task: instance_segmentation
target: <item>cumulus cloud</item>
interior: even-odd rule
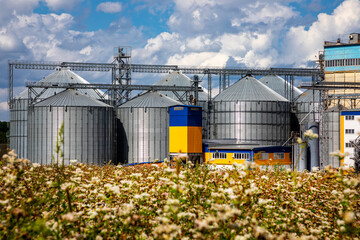
[[[102,11],[106,13],[114,13],[121,12],[122,8],[122,6],[120,2],[103,2],[98,5],[96,9],[98,11]]]
[[[47,5],[50,9],[57,10],[63,9],[66,10],[72,9],[74,6],[83,1],[84,0],[44,0],[47,4]]]
[[[283,43],[281,55],[283,59],[283,63],[292,64],[298,66],[305,66],[307,61],[314,60],[317,52],[323,49],[323,44],[325,40],[329,40],[336,39],[338,35],[342,35],[360,31],[359,30],[360,20],[360,1],[356,0],[346,0],[334,10],[332,14],[328,14],[322,13],[318,15],[317,20],[308,29],[304,26],[291,27],[289,31],[287,32]]]

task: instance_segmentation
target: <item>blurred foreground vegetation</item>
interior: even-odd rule
[[[167,164],[132,167],[108,166],[89,166],[75,162],[70,166],[41,166],[37,164],[30,164],[27,160],[17,159],[15,153],[11,152],[3,157],[0,164],[0,238],[5,239],[128,239],[357,239],[360,233],[360,178],[342,169],[335,170],[329,167],[324,171],[302,173],[272,169],[260,172],[255,166],[243,165],[234,165],[232,170],[210,170],[208,166],[179,166],[171,169]]]

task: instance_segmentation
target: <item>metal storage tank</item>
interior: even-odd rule
[[[316,90],[307,90],[297,97],[294,102],[294,107],[295,113],[299,127],[300,133],[300,137],[303,137],[303,133],[308,129],[307,126],[308,123],[320,122],[320,108],[321,98],[320,91]],[[299,144],[295,144],[293,151],[293,158],[295,161],[299,159],[297,167],[297,170],[302,171],[306,169],[311,171],[310,162],[307,158],[308,151],[304,151],[299,158],[302,149]]]
[[[83,163],[100,165],[108,163],[110,161],[114,162],[113,150],[114,140],[114,112],[113,107],[77,91],[70,89],[59,93],[29,107],[28,116],[28,157],[31,161],[43,164],[48,164],[52,163],[52,156],[55,155],[55,148],[59,129],[62,123],[64,124],[64,143],[63,147],[64,159],[64,163],[68,164],[69,160],[76,159]]]
[[[340,114],[341,110],[347,109],[342,105],[338,105],[331,108],[327,109],[325,113],[324,114],[328,121],[328,156],[324,156],[324,160],[325,159],[327,158],[329,162],[324,164],[326,164],[326,165],[320,167],[324,167],[329,164],[330,164],[334,167],[339,167],[340,163],[337,157],[334,157],[330,156],[330,153],[335,151],[340,150]]]
[[[281,145],[285,143],[290,136],[290,105],[289,101],[251,76],[246,76],[217,95],[214,99],[213,105],[214,107],[210,114],[210,133],[211,139],[236,139],[237,143],[241,143],[253,145]]]
[[[295,100],[295,113],[299,123],[304,124],[308,122],[319,122],[320,120],[320,106],[321,100],[320,91],[316,90],[306,90],[305,92],[298,96]]]
[[[282,78],[280,76],[274,75],[268,75],[259,79],[259,81],[273,90],[290,101],[292,100],[291,97],[291,92],[293,87],[293,99],[297,98],[297,97],[303,93],[301,90],[294,86],[290,83],[286,81]]]
[[[28,103],[29,101],[28,90],[25,90],[18,95],[13,99],[13,103],[10,112],[10,149],[15,149],[15,150],[19,157],[27,158],[27,131]],[[39,81],[39,83],[47,82],[48,83],[75,83],[90,84],[87,81],[67,68],[62,68],[58,67],[56,71],[52,73],[48,76]],[[66,89],[54,88],[46,89],[39,99],[42,100],[52,96],[56,93],[58,93]],[[79,92],[83,93],[87,95],[95,98],[99,98],[99,95],[92,89],[79,89]],[[41,88],[34,88],[39,94],[43,89]],[[102,93],[101,91],[98,92]]]
[[[183,74],[179,71],[173,71],[157,82],[153,85],[172,86],[192,86],[192,81],[190,78]],[[208,138],[207,128],[208,124],[208,94],[207,89],[203,88],[205,87],[200,86],[203,90],[204,91],[198,93],[199,97],[195,105],[201,106],[203,111],[202,116],[203,136],[204,138]],[[177,96],[171,91],[159,91],[159,93],[169,97],[175,100],[178,100]],[[180,91],[179,90],[179,95],[183,95],[185,93]]]
[[[168,156],[169,152],[169,116],[168,107],[181,104],[181,103],[159,93],[155,92],[148,92],[138,96],[118,107],[117,112],[117,116],[120,121],[120,131],[122,134],[120,141],[121,146],[119,146],[122,152],[120,156],[121,161],[125,163],[140,163],[152,161],[156,159],[162,160]]]

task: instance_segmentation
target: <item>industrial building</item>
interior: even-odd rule
[[[356,82],[356,69],[330,69],[330,55],[339,53],[334,50],[336,46],[345,47],[346,44],[331,46],[325,43],[323,58],[318,68],[304,69],[291,68],[247,69],[184,67],[173,65],[146,65],[130,63],[131,55],[125,48],[117,48],[113,63],[49,63],[9,62],[9,100],[12,130],[11,137],[12,147],[22,152],[22,156],[46,165],[53,154],[55,132],[59,130],[59,122],[64,122],[64,162],[74,159],[91,164],[104,164],[108,162],[130,164],[145,163],[182,153],[197,161],[205,161],[209,163],[230,164],[234,162],[255,161],[262,165],[272,165],[277,164],[301,170],[331,164],[339,167],[340,162],[325,155],[325,151],[347,148],[346,141],[351,141],[350,134],[356,134],[346,124],[346,119],[341,126],[341,115],[345,119],[349,111],[355,112],[357,102],[354,98],[358,92],[336,92],[342,89],[329,89],[324,83],[332,83],[332,77],[338,79],[339,71],[351,71]],[[34,69],[57,70],[37,83],[27,83],[28,90],[16,97],[11,94],[15,69]],[[110,84],[90,84],[72,71],[95,71],[112,72]],[[131,85],[132,73],[167,73],[153,85]],[[319,133],[320,139],[310,143],[307,150],[302,152],[295,140],[310,128]],[[311,77],[311,83],[302,87],[310,88],[304,92],[294,86],[295,77]],[[212,97],[213,84],[218,80],[219,94]],[[132,90],[143,91],[139,96],[131,97]],[[343,97],[338,102],[334,99],[350,94],[353,100]],[[71,142],[83,142],[73,150]],[[207,90],[199,84],[207,79]],[[230,76],[238,78],[231,85]],[[86,97],[88,105],[81,104]],[[298,165],[293,161],[299,157]],[[22,106],[17,103],[23,98]],[[357,61],[344,61],[349,64]],[[49,76],[59,74],[57,78]],[[348,75],[343,75],[345,79],[349,79]],[[90,151],[94,158],[89,156]],[[17,113],[23,111],[22,115]]]
[[[348,42],[344,43],[339,38],[336,42],[324,41],[324,53],[320,58],[324,71],[324,80],[323,82],[313,86],[313,89],[320,89],[323,95],[322,98],[321,114],[322,112],[321,127],[322,138],[321,144],[321,156],[323,164],[331,164],[337,166],[339,162],[337,157],[331,157],[327,163],[326,160],[331,152],[339,150],[350,153],[350,156],[346,157],[344,163],[353,165],[354,151],[354,145],[351,144],[357,137],[360,127],[357,121],[347,120],[356,118],[358,110],[360,107],[360,90],[358,86],[360,82],[360,34],[356,33],[350,33]]]

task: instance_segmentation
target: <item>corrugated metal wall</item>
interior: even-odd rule
[[[64,123],[64,143],[63,147],[64,157],[64,163],[68,164],[69,160],[76,159],[83,163],[104,165],[110,161],[114,162],[113,150],[114,144],[114,115],[113,108],[107,107],[37,107],[35,106],[29,109],[28,124],[29,124],[28,133],[28,150],[29,158],[32,162],[36,162],[42,164],[48,164],[52,163],[52,157],[55,153],[56,141],[61,124]]]
[[[27,125],[28,111],[27,113],[28,105],[28,99],[14,99],[14,104],[10,112],[10,149],[14,149],[19,158],[27,158]]]
[[[240,101],[236,102],[214,101],[214,108],[210,115],[211,115],[210,124],[210,133],[211,139],[225,139],[234,138],[243,142],[264,145],[282,145],[290,136],[290,106],[289,102],[282,102]]]
[[[120,161],[126,163],[137,163],[153,161],[155,159],[163,160],[166,157],[168,157],[169,149],[169,119],[168,108],[148,108],[144,107],[136,108],[128,107],[130,108],[117,108],[117,116],[120,120],[120,127],[122,127],[124,135],[120,141],[120,147],[122,152]]]

